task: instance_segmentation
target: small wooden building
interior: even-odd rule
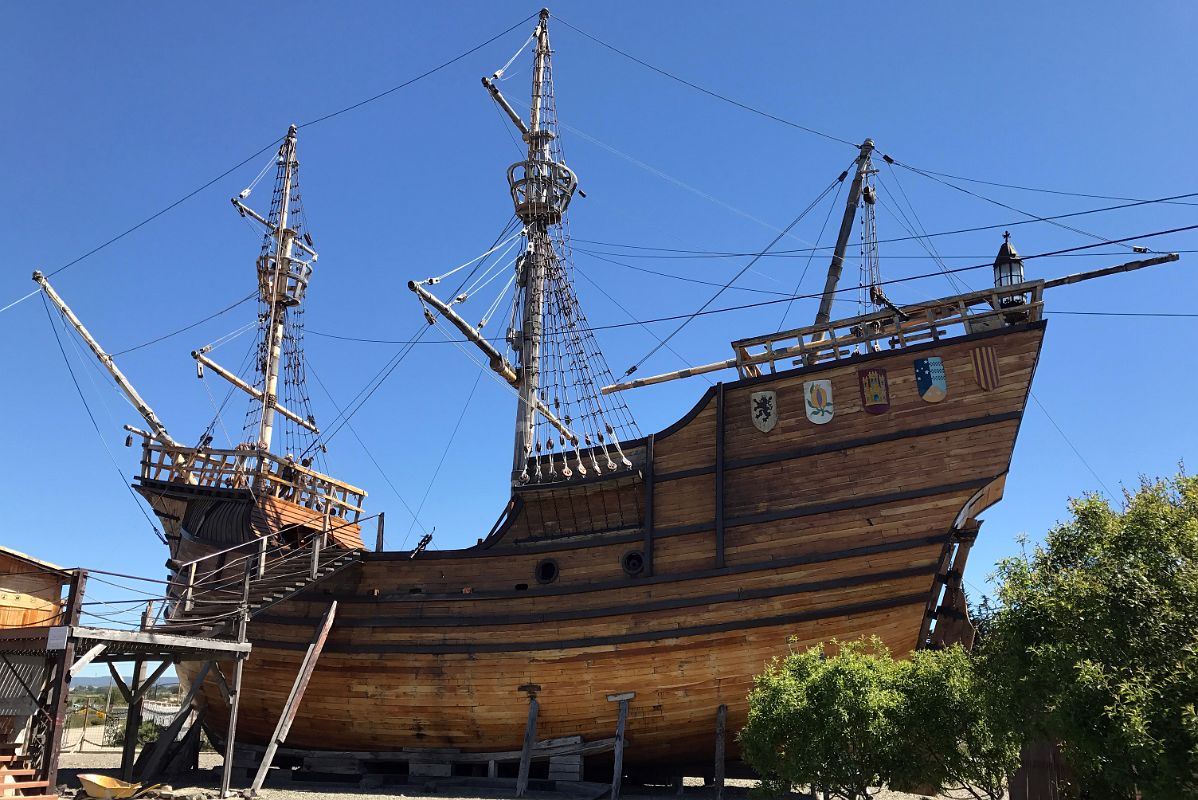
[[[64,608],[64,588],[70,583],[71,571],[0,545],[0,629],[37,628],[61,625]],[[45,659],[41,656],[12,655],[6,669],[0,669],[0,742],[23,742],[30,716],[36,712],[36,704],[20,684],[41,688],[45,679]]]

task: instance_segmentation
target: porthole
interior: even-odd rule
[[[629,551],[623,555],[621,562],[624,572],[630,576],[636,576],[642,573],[644,569],[644,559],[643,554],[639,551]]]
[[[553,583],[557,579],[559,572],[557,563],[552,559],[544,559],[537,564],[535,572],[535,576],[538,583],[543,584]]]

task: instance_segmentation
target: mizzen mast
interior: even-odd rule
[[[855,162],[855,174],[846,201],[845,209],[828,272],[826,281],[814,325],[825,325],[831,320],[831,307],[842,271],[847,245],[853,226],[864,183],[872,168],[871,157],[874,147],[873,139],[866,139],[860,147],[860,153]]]

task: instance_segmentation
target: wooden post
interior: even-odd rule
[[[622,784],[624,741],[629,701],[636,697],[634,692],[607,695],[608,702],[619,702],[618,716],[614,748],[614,757],[612,783],[610,796],[611,800],[619,800]]]
[[[137,746],[138,732],[141,723],[144,697],[144,686],[146,682],[146,662],[142,659],[136,659],[134,666],[134,672],[128,687],[129,693],[126,698],[128,703],[120,773],[121,779],[127,782],[132,780]],[[142,631],[148,627],[152,619],[153,604],[151,600],[143,613],[141,624]]]
[[[55,665],[50,707],[51,724],[48,733],[49,739],[42,748],[44,761],[40,766],[39,778],[47,781],[46,794],[55,793],[59,755],[61,750],[62,733],[65,725],[71,675],[70,668],[74,660],[74,642],[68,631],[64,647]],[[86,571],[78,570],[72,575],[65,613],[60,620],[62,625],[70,626],[78,625],[87,577]]]
[[[382,552],[384,549],[385,512],[379,512],[377,519],[376,538],[376,543],[375,552]]]
[[[326,500],[326,506],[322,520],[322,529],[320,534],[314,538],[311,545],[310,577],[313,581],[318,577],[321,551],[326,544],[330,526],[329,513],[329,508]]]
[[[316,663],[322,651],[334,619],[337,603],[333,601],[326,612],[305,655],[298,672],[292,689],[250,788],[250,794],[256,794],[261,789],[279,746],[285,741],[305,692]]]
[[[539,709],[539,704],[536,694],[540,689],[540,685],[532,684],[526,684],[519,687],[519,691],[526,692],[529,699],[529,703],[525,734],[522,746],[515,794],[517,798],[522,797],[526,794],[528,785],[532,750],[535,744],[536,739],[537,717]]]
[[[725,780],[725,736],[727,707],[724,703],[717,708],[716,723],[715,758],[714,763],[713,782],[716,800],[722,800]]]
[[[230,707],[220,793],[219,797],[223,799],[228,797],[233,762],[239,704],[244,662],[243,654],[238,654],[235,662],[233,684],[230,690]],[[246,630],[248,619],[248,607],[243,600],[238,627],[238,641],[244,643],[246,639]],[[248,573],[244,592],[248,592]]]

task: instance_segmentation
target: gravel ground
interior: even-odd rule
[[[389,786],[376,789],[364,789],[353,785],[271,780],[261,793],[262,800],[377,800],[382,797],[395,797],[407,800],[507,800],[513,796],[511,790],[485,788],[475,785],[454,785],[448,782]],[[79,738],[72,730],[60,760],[59,783],[73,789],[79,786],[76,776],[80,773],[95,772],[114,774],[120,763],[120,747],[98,747],[85,742],[82,752],[74,752]],[[222,757],[219,753],[205,752],[200,755],[201,770],[185,785],[211,789],[219,786]],[[578,784],[576,791],[560,792],[530,791],[527,796],[531,800],[594,800],[605,789],[600,784]],[[622,796],[626,798],[675,798],[675,793],[664,787],[632,785],[625,783]],[[724,794],[725,800],[747,800],[754,780],[728,780]],[[683,796],[695,800],[713,800],[714,791],[703,788],[700,778],[687,778]],[[915,800],[921,796],[885,790],[874,796],[877,800]],[[797,792],[791,795],[792,800],[811,797],[806,794]]]

